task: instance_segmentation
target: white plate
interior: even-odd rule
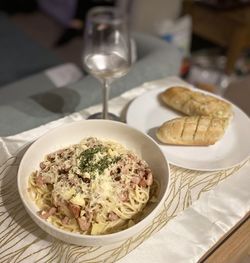
[[[250,153],[250,121],[248,116],[241,110],[237,106],[233,105],[233,109],[234,117],[222,139],[212,146],[201,147],[183,146],[173,146],[161,144],[156,138],[155,133],[156,128],[166,121],[182,115],[161,104],[158,98],[159,93],[174,85],[172,82],[170,86],[154,85],[156,88],[143,94],[133,101],[130,105],[127,112],[127,123],[132,126],[148,134],[159,143],[168,161],[173,164],[178,166],[195,170],[208,170],[206,171],[218,170],[232,167],[249,157]],[[189,85],[186,87],[193,89]]]

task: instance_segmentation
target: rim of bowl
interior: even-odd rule
[[[17,178],[17,184],[18,188],[19,196],[25,207],[29,212],[43,224],[56,231],[69,236],[77,238],[88,238],[93,240],[96,239],[103,239],[103,240],[117,237],[123,235],[132,231],[142,224],[142,222],[148,221],[158,212],[164,201],[169,187],[170,181],[170,167],[168,162],[161,149],[157,143],[148,135],[135,128],[128,125],[128,124],[117,121],[105,120],[81,120],[77,121],[74,121],[54,128],[50,130],[44,134],[34,141],[28,149],[23,156],[18,169]],[[120,231],[114,233],[99,235],[91,235],[83,234],[75,232],[70,232],[59,228],[48,222],[39,217],[39,216],[27,203],[22,193],[21,192],[21,188],[20,184],[21,180],[20,173],[25,157],[29,151],[33,149],[37,145],[35,144],[45,137],[55,132],[61,128],[72,125],[80,122],[85,122],[83,123],[92,122],[104,122],[124,127],[130,129],[131,129],[140,134],[146,137],[157,147],[165,161],[165,165],[167,169],[168,173],[168,182],[162,197],[154,209],[147,215],[141,220],[134,225],[130,227]],[[139,231],[142,230],[141,227]]]

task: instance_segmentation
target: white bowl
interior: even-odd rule
[[[55,237],[66,242],[78,245],[87,246],[98,246],[118,242],[134,235],[151,223],[151,222],[160,209],[165,199],[169,183],[169,166],[160,148],[150,137],[139,131],[125,124],[118,122],[103,120],[89,120],[87,121],[79,121],[56,128],[52,130],[34,142],[24,155],[19,167],[17,181],[19,193],[26,210],[33,220],[45,231]],[[28,186],[28,180],[31,173],[39,168],[39,164],[43,159],[46,154],[67,146],[78,143],[82,138],[93,136],[102,139],[108,139],[116,141],[135,152],[148,163],[155,177],[159,181],[160,188],[156,203],[148,205],[146,215],[140,222],[129,228],[116,233],[103,235],[94,235],[94,236],[68,232],[60,229],[43,219],[37,214],[38,208],[30,196],[27,190]]]

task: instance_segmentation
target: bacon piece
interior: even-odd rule
[[[55,207],[51,207],[48,211],[43,211],[40,213],[40,217],[44,219],[48,219],[48,217],[54,214],[55,214],[55,213],[57,209]]]
[[[58,196],[53,194],[52,195],[52,202],[55,207],[57,207],[65,205],[65,201]]]
[[[39,165],[42,171],[42,172],[46,172],[49,171],[50,167],[48,166],[43,162],[41,162],[40,165]]]
[[[111,211],[108,215],[108,219],[111,221],[115,221],[120,218],[118,216],[116,213],[112,212]]]
[[[42,175],[39,173],[36,178],[35,180],[37,185],[39,186],[37,187],[42,187],[44,184],[44,180],[42,179],[44,179]]]
[[[72,166],[69,162],[65,162],[65,163],[61,165],[58,169],[58,173],[61,174],[67,174]]]
[[[78,205],[73,204],[69,202],[68,207],[71,212],[75,218],[79,218],[80,214],[81,207]]]
[[[146,176],[146,183],[148,186],[152,185],[153,181],[153,176],[151,172],[149,172]]]
[[[137,170],[136,168],[136,173],[141,179],[145,174],[145,169],[143,168],[139,168]]]
[[[40,165],[39,165],[42,170],[46,168],[46,166],[44,162],[41,162]]]
[[[65,216],[62,220],[62,224],[68,224],[69,222],[69,217]]]
[[[141,180],[139,184],[139,185],[143,187],[150,186],[152,185],[153,181],[153,176],[151,172],[147,173],[145,175]]]
[[[88,221],[86,217],[80,217],[82,218],[77,218],[78,223],[80,228],[82,231],[86,231],[90,228],[91,224],[90,221]]]
[[[42,172],[38,174],[35,180],[37,185],[40,187],[41,187],[45,184],[48,183],[52,183],[52,178],[48,175],[46,173],[43,175],[42,176]]]
[[[48,161],[53,162],[55,159],[55,153],[52,153],[47,155],[47,159]]]
[[[63,149],[61,149],[55,152],[55,154],[56,154],[60,157],[62,157],[63,153],[65,150]]]
[[[141,177],[135,176],[133,178],[132,176],[131,182],[134,184],[138,185],[141,179],[139,178]]]
[[[144,179],[143,177],[139,183],[139,186],[144,187],[148,186],[147,185],[145,177]]]
[[[121,168],[121,173],[124,174],[130,173],[129,172],[129,166],[126,165]]]
[[[128,192],[126,191],[122,191],[122,192],[118,194],[119,199],[123,202],[128,201]]]

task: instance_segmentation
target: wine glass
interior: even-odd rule
[[[124,13],[123,15],[118,8],[112,7],[99,6],[91,9],[87,15],[86,25],[84,35],[83,63],[86,70],[88,72],[100,81],[103,87],[103,112],[94,114],[89,117],[91,119],[105,119],[120,120],[117,116],[108,112],[108,101],[110,88],[110,84],[116,79],[121,77],[127,73],[131,65],[131,53],[130,40],[127,20]]]

